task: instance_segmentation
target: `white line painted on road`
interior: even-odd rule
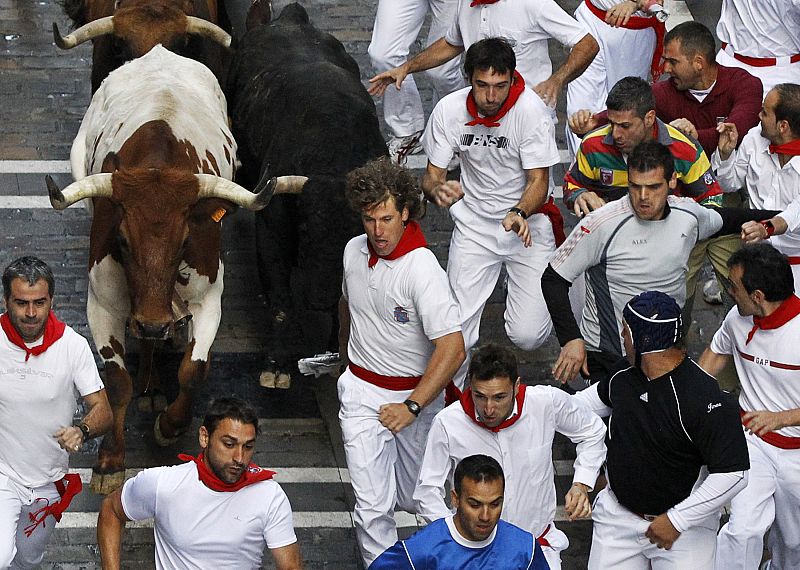
[[[0,160],[0,174],[31,174],[35,173],[52,174],[71,173],[70,161],[66,160]]]
[[[53,209],[48,196],[0,196],[0,209]]]

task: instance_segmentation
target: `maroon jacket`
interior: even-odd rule
[[[709,158],[717,147],[719,135],[716,130],[717,117],[726,117],[726,121],[736,124],[740,141],[747,132],[759,122],[758,114],[762,105],[762,85],[760,80],[742,69],[718,65],[717,82],[703,102],[699,102],[687,91],[677,91],[671,79],[662,80],[653,85],[657,116],[666,123],[682,117],[688,120],[697,128],[699,140]]]

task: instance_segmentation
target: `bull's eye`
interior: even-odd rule
[[[122,255],[126,257],[130,255],[130,247],[128,242],[123,236],[119,236],[117,243],[119,250]]]

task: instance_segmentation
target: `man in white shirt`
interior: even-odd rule
[[[261,468],[251,462],[258,433],[258,417],[252,406],[237,398],[218,398],[210,404],[198,433],[201,452],[197,457],[180,455],[186,462],[180,465],[145,469],[103,500],[98,520],[97,531],[103,569],[119,570],[122,535],[126,521],[154,518],[155,567],[160,570],[187,570],[201,568],[240,570],[261,568],[264,548],[269,548],[278,570],[299,570],[303,564],[293,525],[291,507],[283,490],[272,480],[273,472]]]
[[[82,489],[78,474],[67,474],[70,453],[78,452],[85,441],[105,433],[111,425],[111,409],[88,342],[71,328],[58,320],[52,310],[55,283],[52,271],[44,262],[32,255],[14,260],[4,271],[2,279],[6,312],[0,316],[0,381],[2,385],[0,392],[0,568],[35,568],[40,564],[52,532],[71,499]],[[76,396],[81,396],[89,411],[77,424],[73,426],[73,416],[77,407]]]
[[[555,108],[556,99],[567,83],[580,75],[589,65],[599,50],[598,44],[585,27],[570,16],[553,0],[474,0],[469,3],[462,0],[458,4],[455,19],[446,35],[404,64],[369,79],[372,84],[369,90],[372,95],[381,96],[389,85],[394,83],[397,89],[401,89],[405,77],[409,74],[433,68],[453,59],[480,40],[493,37],[504,37],[512,45],[519,65],[519,72],[527,83],[550,107]],[[548,50],[549,37],[572,49],[564,64],[553,73]]]
[[[540,291],[539,282],[549,254],[556,248],[558,236],[563,238],[563,222],[549,192],[549,167],[560,161],[554,135],[554,124],[546,107],[516,70],[516,57],[510,43],[500,38],[487,38],[472,45],[465,56],[465,67],[471,86],[445,97],[436,106],[427,125],[423,141],[429,162],[421,185],[426,196],[440,207],[447,208],[455,223],[450,245],[447,271],[449,282],[459,304],[465,345],[468,350],[477,342],[482,311],[504,266],[508,275],[505,321],[507,335],[520,349],[531,350],[541,345],[550,333],[551,323]],[[448,163],[457,154],[461,161],[461,181],[446,181]],[[463,384],[467,366],[463,366],[456,379],[459,389]]]
[[[414,495],[420,516],[429,521],[450,515],[451,511],[444,502],[445,487],[452,483],[455,466],[462,459],[475,453],[488,454],[500,463],[506,475],[505,497],[502,515],[503,519],[531,533],[539,542],[551,569],[561,568],[560,554],[569,544],[566,535],[555,526],[556,497],[552,458],[552,446],[556,430],[578,444],[573,485],[567,493],[565,507],[571,520],[592,514],[588,492],[594,485],[605,456],[605,427],[599,417],[561,390],[551,386],[526,386],[521,384],[515,356],[509,349],[491,344],[477,349],[472,356],[469,371],[469,387],[461,396],[461,400],[447,407],[436,416],[429,434],[417,489]]]
[[[762,81],[764,97],[777,84],[786,82],[800,83],[800,0],[723,0],[720,19],[715,30],[723,45],[716,57],[719,63],[729,67],[740,67]]]
[[[429,249],[416,218],[421,210],[421,193],[415,179],[405,168],[381,158],[349,173],[344,192],[352,209],[360,214],[366,234],[351,239],[343,255],[343,294],[340,304],[340,353],[349,365],[338,380],[339,416],[346,458],[355,497],[354,520],[357,540],[365,566],[397,541],[394,508],[415,512],[413,493],[431,420],[442,405],[442,392],[465,357],[458,309],[440,264]]]
[[[730,190],[746,186],[752,208],[781,210],[780,214],[762,223],[750,222],[743,227],[747,241],[769,238],[772,245],[787,256],[793,271],[796,284],[800,284],[800,180],[800,84],[778,84],[766,95],[760,115],[760,124],[748,131],[737,150],[738,132],[734,124],[724,123],[718,127],[720,134],[718,148],[712,156],[712,166],[716,168],[719,183]]]

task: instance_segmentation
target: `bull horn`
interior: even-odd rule
[[[91,175],[72,183],[62,190],[58,186],[53,180],[50,175],[46,175],[46,182],[52,207],[57,210],[62,210],[79,201],[87,198],[100,197],[111,197],[113,191],[112,186],[112,174],[108,173],[100,173]]]
[[[231,36],[220,27],[206,20],[192,16],[186,16],[187,22],[186,32],[206,37],[220,44],[226,48],[230,47],[232,40]]]
[[[274,191],[275,194],[298,194],[302,193],[302,189],[308,178],[304,176],[282,176],[277,178],[276,187]]]
[[[53,23],[53,34],[56,45],[61,49],[67,50],[100,36],[113,33],[114,29],[113,16],[107,16],[90,22],[80,27],[66,36],[62,37],[56,23]]]

